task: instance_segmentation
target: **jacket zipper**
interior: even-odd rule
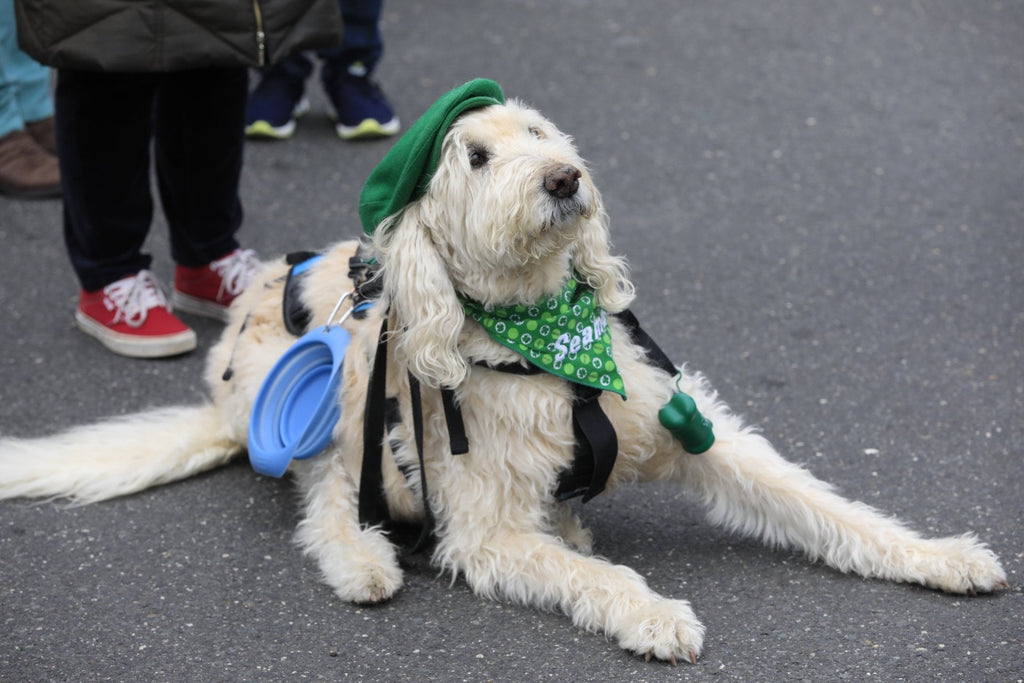
[[[253,0],[253,8],[256,24],[257,64],[261,67],[265,65],[266,59],[266,50],[265,33],[263,29],[263,21],[260,7],[259,0]]]

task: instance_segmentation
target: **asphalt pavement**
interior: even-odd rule
[[[668,354],[705,372],[726,399],[785,453],[853,497],[892,513],[931,536],[976,531],[1002,557],[1012,587],[995,595],[969,598],[848,576],[710,527],[693,503],[668,486],[629,487],[580,507],[601,555],[636,568],[660,593],[689,600],[708,628],[703,658],[695,666],[646,663],[599,635],[580,632],[563,616],[485,600],[415,557],[408,562],[405,588],[383,607],[365,608],[340,602],[291,543],[298,512],[291,482],[257,476],[244,461],[188,481],[79,509],[20,501],[0,503],[0,681],[638,681],[1019,681],[1024,679],[1024,501],[1021,457],[1024,447],[1024,4],[1020,0],[768,1],[496,0],[390,1],[384,10],[386,55],[377,75],[404,122],[412,122],[440,93],[475,76],[491,77],[573,135],[602,187],[617,249],[629,257],[639,296],[635,310]],[[138,361],[113,356],[73,327],[77,286],[62,246],[60,201],[0,200],[0,433],[30,437],[147,406],[194,402],[202,395],[202,351],[174,360]],[[244,243],[265,255],[317,247],[358,233],[356,202],[361,183],[392,142],[343,143],[334,136],[319,85],[309,82],[313,107],[290,142],[248,145],[243,182]],[[157,274],[171,276],[165,225],[158,217],[149,244]],[[191,318],[206,349],[220,333],[215,323]]]

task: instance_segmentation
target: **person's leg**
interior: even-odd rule
[[[17,104],[16,89],[13,83],[6,79],[4,60],[0,57],[0,138],[5,138],[8,134],[23,130],[25,123],[20,114],[20,109]]]
[[[38,120],[52,114],[52,103],[49,97],[49,71],[34,61],[21,51],[17,43],[13,0],[0,0],[0,192],[16,196],[36,197],[60,196],[59,170],[50,145],[40,145],[29,126],[36,126]]]
[[[36,143],[49,153],[56,154],[54,115],[54,108],[50,85],[50,69],[36,62],[18,48],[11,56],[15,81],[17,85],[16,97],[21,116],[26,130]]]
[[[20,130],[24,127],[24,123],[17,100],[17,90],[16,69],[13,60],[14,53],[18,51],[13,4],[13,0],[0,0],[0,139],[11,133]]]
[[[338,0],[343,20],[343,40],[341,45],[318,50],[317,54],[323,62],[321,77],[326,84],[346,72],[351,65],[360,64],[367,75],[372,74],[383,53],[383,45],[379,24],[382,8],[382,0]]]
[[[344,140],[373,138],[396,134],[400,128],[400,123],[386,97],[378,85],[371,77],[383,53],[383,44],[379,28],[382,0],[339,0],[344,26],[343,43],[339,46],[319,50],[317,54],[323,61],[321,72],[322,85],[335,111],[336,133]]]
[[[235,234],[241,225],[243,213],[239,193],[244,144],[243,129],[247,92],[247,74],[244,68],[205,68],[170,73],[163,76],[156,96],[155,127],[155,152],[157,181],[170,231],[171,255],[177,264],[190,267],[203,266],[237,248]]]
[[[102,73],[61,69],[58,73],[55,102],[58,151],[64,196],[64,237],[70,260],[84,291],[94,291],[149,267],[151,259],[141,251],[152,220],[153,205],[150,188],[150,146],[153,79],[147,75]]]
[[[265,67],[259,71],[262,77],[287,78],[299,82],[303,82],[311,76],[314,66],[311,60],[303,52],[297,52],[281,60],[275,64]]]
[[[176,265],[172,300],[176,310],[225,319],[230,302],[245,289],[259,265],[253,251],[240,249],[235,236],[244,219],[239,190],[244,148],[243,120],[245,115],[248,78],[245,68],[206,68],[166,74],[158,92],[155,119],[155,148],[158,185],[170,230],[171,253]]]
[[[58,71],[56,98],[56,120],[58,151],[64,189],[64,229],[66,246],[82,288],[74,319],[79,328],[117,354],[136,357],[162,357],[187,352],[196,347],[196,334],[170,312],[160,284],[148,269],[152,259],[141,251],[152,221],[153,203],[150,187],[150,144],[152,129],[152,106],[157,76],[63,70]]]
[[[277,63],[261,70],[259,82],[249,98],[245,119],[245,132],[247,136],[255,138],[284,139],[293,135],[296,125],[295,120],[309,110],[309,102],[304,93],[305,82],[313,72],[313,64],[304,53],[295,53]]]
[[[0,24],[9,24],[4,28],[0,28],[0,34],[4,34],[2,40],[5,44],[0,53],[3,80],[13,84],[15,88],[15,97],[22,119],[25,123],[33,123],[53,116],[54,108],[50,88],[50,69],[38,63],[17,46],[16,36],[12,35],[14,26],[13,10],[8,17],[6,11],[0,10]],[[0,7],[13,5],[11,0],[0,0]],[[10,50],[7,45],[8,41],[14,41]]]

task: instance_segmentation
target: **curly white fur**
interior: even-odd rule
[[[595,290],[598,302],[612,313],[625,309],[634,297],[624,260],[610,253],[609,229],[601,197],[569,137],[531,110],[513,102],[503,108],[491,108],[456,121],[445,138],[440,164],[430,183],[427,196],[389,219],[376,230],[376,247],[384,268],[385,296],[401,323],[400,346],[413,372],[428,385],[456,386],[464,380],[470,367],[458,344],[465,318],[459,294],[484,304],[503,305],[537,301],[561,287],[571,266]],[[546,170],[566,165],[582,171],[578,189],[572,197],[560,199],[542,189]],[[487,163],[476,170],[471,166],[470,153],[487,154]]]
[[[423,396],[425,466],[438,542],[434,563],[462,577],[482,595],[565,612],[581,628],[610,634],[625,650],[670,661],[695,659],[702,649],[704,630],[687,602],[661,597],[634,571],[590,555],[590,536],[570,510],[552,497],[559,473],[572,461],[571,391],[564,381],[548,375],[525,377],[493,371],[476,364],[518,360],[464,316],[459,296],[497,305],[532,303],[556,291],[573,270],[595,290],[598,302],[611,312],[624,310],[634,295],[624,260],[611,254],[607,218],[598,191],[570,139],[534,110],[514,102],[466,113],[447,133],[438,170],[424,195],[378,227],[374,247],[384,285],[383,299],[366,320],[345,322],[352,335],[339,396],[343,414],[325,454],[292,464],[305,505],[296,538],[340,597],[360,603],[386,600],[403,585],[396,551],[382,528],[361,528],[357,508],[365,396],[383,310],[389,310],[388,395],[397,397],[403,419],[388,435],[383,482],[392,518],[418,520],[424,514],[413,435],[407,369],[425,385]],[[707,453],[689,456],[657,419],[657,412],[674,390],[672,378],[650,365],[619,322],[611,320],[614,352],[630,400],[604,394],[599,402],[616,429],[620,451],[608,488],[635,481],[672,480],[706,505],[709,520],[776,546],[792,547],[843,572],[920,584],[959,594],[1005,587],[1007,578],[996,556],[972,535],[930,540],[863,504],[844,499],[805,470],[787,461],[723,405],[701,375],[681,369],[680,385],[714,423],[717,441]],[[208,359],[207,376],[214,405],[141,414],[44,439],[0,441],[0,496],[73,497],[85,502],[126,494],[221,464],[245,448],[249,415],[262,378],[292,341],[280,318],[284,262],[275,262],[232,308],[232,322]],[[356,242],[337,244],[311,269],[302,294],[316,321],[325,319],[341,292],[353,287],[346,275]],[[451,455],[439,392],[431,387],[452,387],[462,412],[471,452]]]

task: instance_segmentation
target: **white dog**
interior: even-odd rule
[[[386,601],[402,586],[402,575],[386,525],[360,523],[359,500],[367,393],[384,316],[388,317],[386,395],[397,398],[398,418],[388,421],[381,480],[387,516],[394,520],[424,520],[423,478],[436,538],[432,559],[482,595],[564,612],[582,629],[609,634],[624,649],[651,658],[696,661],[705,630],[686,601],[656,594],[635,571],[591,555],[589,534],[557,494],[562,473],[572,469],[580,435],[574,427],[574,389],[570,382],[548,372],[524,375],[506,370],[530,367],[524,357],[492,337],[467,311],[467,300],[483,310],[541,302],[560,292],[573,274],[607,315],[583,345],[609,331],[622,392],[604,391],[596,401],[618,438],[613,471],[596,487],[671,479],[704,505],[710,521],[777,546],[793,548],[844,573],[924,585],[952,593],[987,592],[1008,585],[997,557],[972,534],[929,540],[862,503],[845,500],[805,470],[789,462],[722,404],[702,377],[680,368],[678,378],[657,365],[620,315],[634,296],[624,261],[612,254],[603,202],[571,140],[537,112],[515,101],[468,109],[441,131],[440,156],[427,186],[373,230],[373,242],[336,244],[305,274],[300,298],[314,321],[326,321],[340,294],[353,288],[348,265],[359,248],[376,259],[380,298],[363,319],[348,318],[343,325],[352,335],[339,394],[342,416],[324,453],[291,464],[306,506],[296,537],[340,598],[358,603]],[[261,279],[233,306],[231,323],[209,356],[206,378],[214,400],[205,405],[151,411],[41,439],[0,441],[0,497],[65,497],[84,503],[124,495],[221,465],[245,452],[253,400],[274,362],[295,340],[282,323],[282,291],[288,266],[282,261],[267,264]],[[688,393],[714,425],[715,442],[704,454],[687,453],[657,415],[677,390]],[[453,454],[453,438],[441,388],[451,391],[469,451]],[[418,456],[410,375],[422,386],[422,470]],[[581,345],[562,337],[566,352],[574,358]]]

